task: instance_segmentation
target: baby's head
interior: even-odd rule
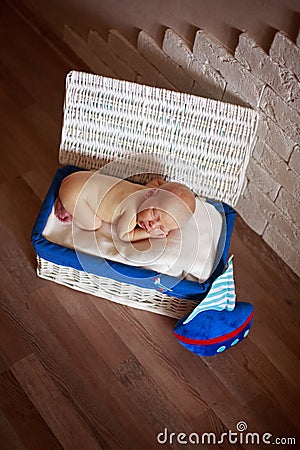
[[[158,188],[154,188],[147,190],[144,201],[141,204],[137,214],[137,222],[140,227],[151,233],[155,233],[160,232],[162,237],[167,236],[170,231],[177,229],[185,225],[191,217],[195,210],[195,197],[191,190],[182,184],[174,182],[167,182]]]

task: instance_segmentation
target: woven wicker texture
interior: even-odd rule
[[[196,307],[197,302],[173,297],[150,289],[142,288],[103,277],[74,269],[70,267],[56,264],[37,256],[37,274],[42,278],[58,283],[76,290],[91,294],[118,303],[132,307],[149,311],[175,318],[179,318],[191,312]]]
[[[60,163],[70,164],[89,169],[98,169],[104,166],[102,172],[124,178],[137,174],[152,174],[163,175],[167,180],[178,181],[187,185],[198,195],[226,202],[232,206],[236,204],[243,188],[245,172],[252,148],[255,142],[259,115],[252,109],[190,95],[85,73],[73,71],[67,75],[63,125],[60,149]]]

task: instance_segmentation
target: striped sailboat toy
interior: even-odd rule
[[[227,265],[227,269],[213,282],[210,290],[208,294],[204,300],[196,307],[186,319],[183,323],[186,324],[189,322],[202,311],[213,310],[221,311],[225,309],[231,312],[235,307],[235,302],[236,298],[234,281],[233,272],[233,262],[232,264],[233,254],[229,259]]]
[[[226,270],[214,281],[208,294],[204,300],[188,315],[179,320],[174,329],[174,335],[179,342],[190,351],[200,356],[212,356],[233,347],[247,336],[252,325],[254,313],[254,308],[250,303],[244,302],[236,302],[236,298],[234,282],[232,256],[228,261]]]

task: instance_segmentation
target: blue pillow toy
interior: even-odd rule
[[[174,330],[174,335],[183,346],[194,353],[200,356],[212,356],[225,350],[235,345],[247,336],[253,321],[254,309],[250,303],[244,302],[238,302],[234,310],[232,311],[225,310],[221,311],[211,310],[203,311],[187,324],[184,324],[184,317],[177,323]]]
[[[200,356],[212,356],[234,346],[247,336],[252,325],[254,313],[254,308],[250,303],[244,302],[235,302],[236,297],[235,292],[233,275],[232,256],[228,262],[228,266],[224,273],[214,281],[208,294],[204,300],[188,315],[179,320],[174,329],[174,335],[183,346],[194,353]]]

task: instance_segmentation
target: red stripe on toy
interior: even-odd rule
[[[222,336],[206,340],[194,339],[181,336],[174,332],[175,337],[179,340],[183,342],[188,344],[201,345],[207,345],[222,342],[234,337],[242,331],[251,321],[254,315],[253,311],[251,314],[243,324],[235,330]]]

